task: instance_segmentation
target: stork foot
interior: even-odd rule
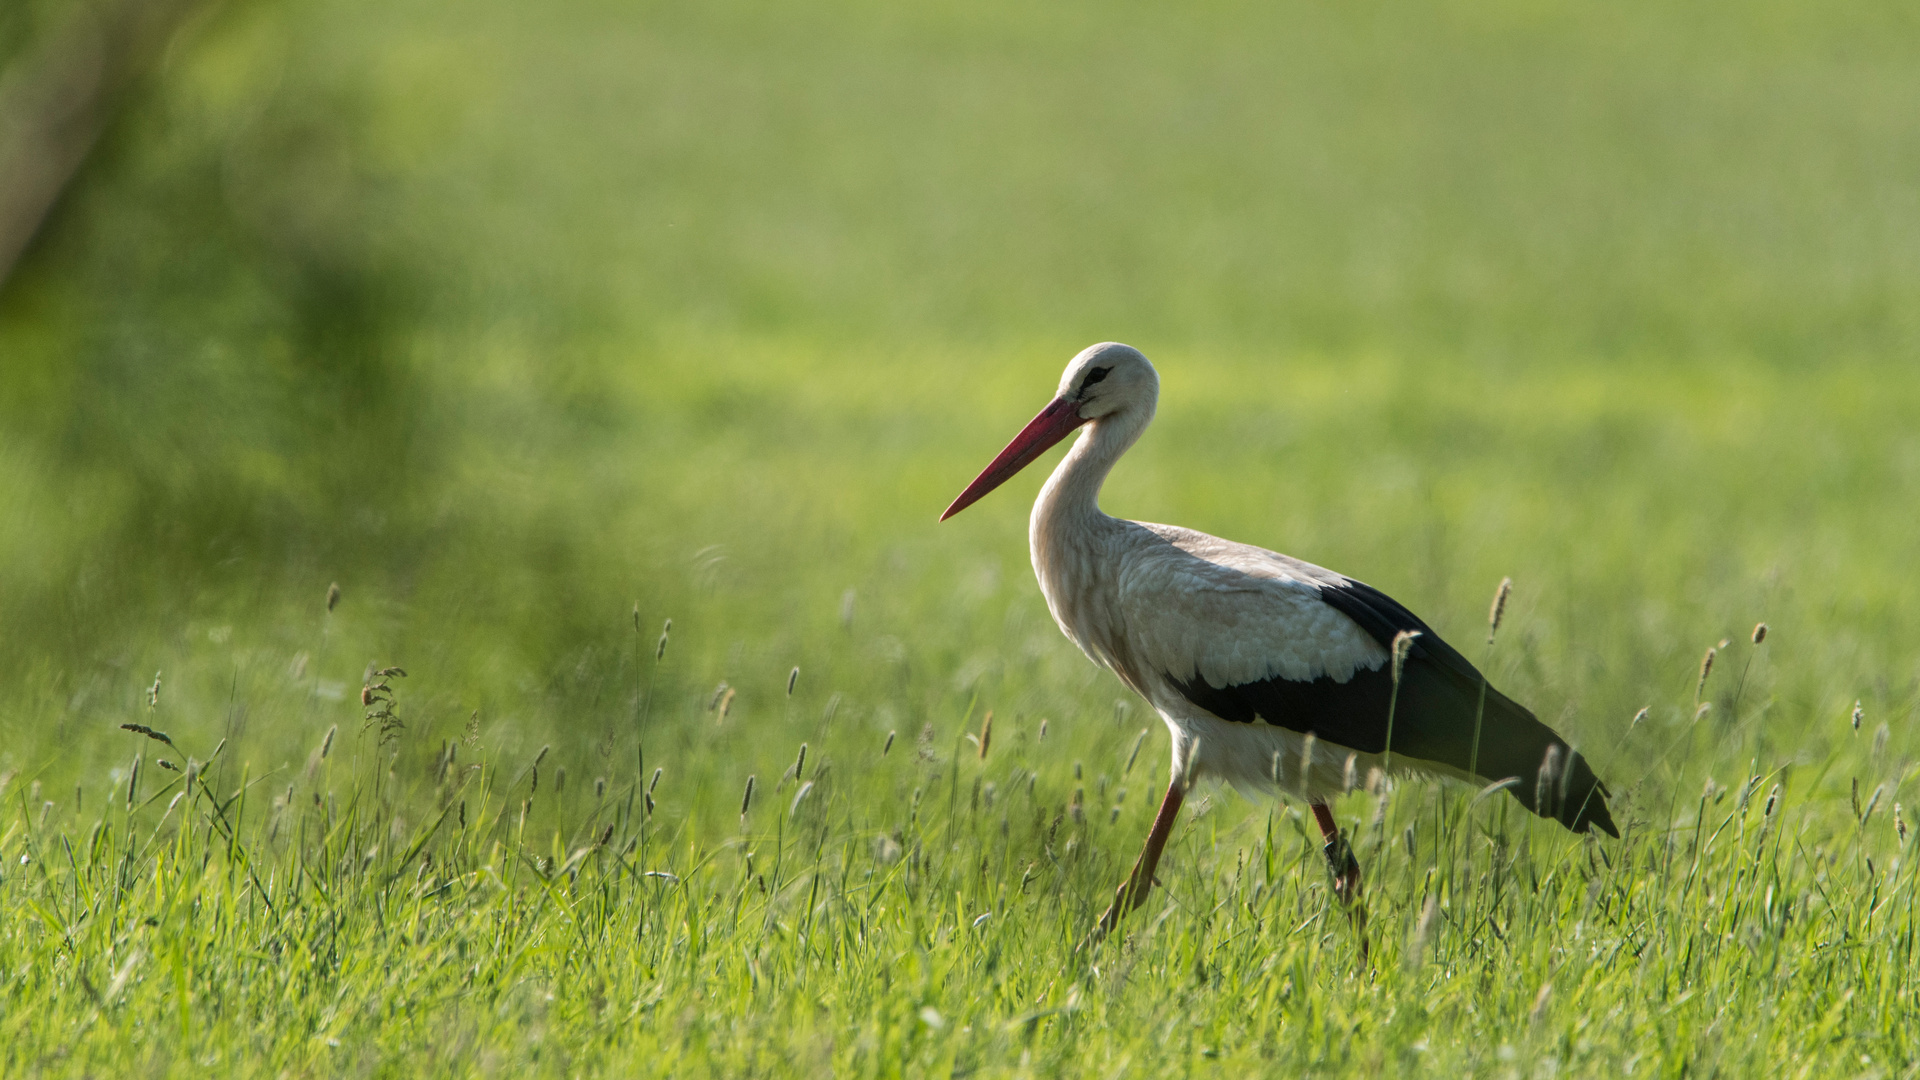
[[[1348,842],[1344,837],[1337,834],[1323,848],[1332,880],[1335,895],[1343,905],[1351,905],[1360,899],[1362,886],[1360,868]]]
[[[1358,957],[1362,968],[1368,964],[1369,954],[1366,910],[1364,904],[1360,866],[1347,839],[1340,833],[1329,809],[1324,804],[1316,803],[1311,805],[1326,841],[1323,850],[1331,876],[1334,895],[1345,910],[1356,935]]]
[[[1115,929],[1124,915],[1142,905],[1147,890],[1136,880],[1138,867],[1135,873],[1118,888],[1113,902],[1100,916],[1090,936],[1090,942],[1098,942]]]
[[[1133,871],[1125,882],[1117,889],[1113,903],[1103,912],[1090,936],[1090,941],[1098,941],[1117,927],[1121,919],[1128,913],[1142,906],[1152,886],[1159,883],[1149,874],[1143,874],[1141,865],[1137,862]]]
[[[1332,879],[1333,893],[1346,911],[1350,924],[1355,931],[1360,964],[1364,967],[1368,961],[1367,916],[1363,898],[1360,867],[1345,837],[1337,836],[1325,845],[1324,851]]]

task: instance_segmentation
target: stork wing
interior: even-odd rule
[[[1163,543],[1142,545],[1128,563],[1119,588],[1134,662],[1158,671],[1189,702],[1227,722],[1267,722],[1371,755],[1385,752],[1488,780],[1518,779],[1511,791],[1527,808],[1582,833],[1593,826],[1618,835],[1605,804],[1607,792],[1583,757],[1523,707],[1491,687],[1469,661],[1406,608],[1372,587],[1289,557],[1181,529],[1148,526]],[[1392,641],[1401,632],[1416,632],[1396,692],[1388,660]]]

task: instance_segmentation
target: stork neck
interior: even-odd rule
[[[1140,436],[1152,415],[1128,412],[1107,415],[1092,422],[1074,444],[1045,484],[1035,505],[1032,524],[1035,532],[1053,533],[1076,526],[1085,526],[1105,516],[1098,507],[1099,492],[1112,466]]]

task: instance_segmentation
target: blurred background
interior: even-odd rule
[[[1472,641],[1500,576],[1515,575],[1522,647],[1498,671],[1592,744],[1605,745],[1655,686],[1684,699],[1705,647],[1766,617],[1791,627],[1805,677],[1777,689],[1819,716],[1863,695],[1886,718],[1915,703],[1915,496],[1920,493],[1920,8],[1896,2],[1517,3],[678,3],[272,0],[12,0],[0,12],[0,698],[13,749],[141,711],[156,669],[213,725],[252,682],[301,685],[324,714],[371,661],[407,663],[427,726],[484,708],[598,732],[639,698],[640,656],[671,615],[689,703],[726,678],[769,711],[794,662],[822,698],[841,681],[880,730],[1001,694],[1030,711],[1109,710],[1116,696],[1051,630],[1025,567],[1024,515],[1037,475],[937,530],[937,511],[1040,405],[1073,351],[1107,338],[1140,345],[1164,372],[1160,424],[1113,479],[1107,508],[1273,546],[1369,579]]]

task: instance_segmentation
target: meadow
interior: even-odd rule
[[[1920,425],[1920,24],[1904,5],[1193,5],[553,4],[236,0],[196,16],[138,86],[0,296],[0,1063],[5,1075],[1904,1076],[1920,1071],[1912,803],[1920,770]],[[1026,567],[1026,508],[1056,454],[952,522],[937,513],[1047,397],[1072,352],[1106,338],[1142,347],[1164,380],[1158,421],[1107,485],[1109,513],[1187,525],[1330,565],[1400,598],[1584,751],[1614,792],[1620,840],[1573,836],[1469,787],[1403,783],[1339,801],[1366,872],[1369,960],[1336,902],[1304,808],[1214,791],[1189,804],[1148,905],[1105,943],[1086,936],[1139,848],[1167,775],[1161,722],[1060,637]],[[24,53],[72,7],[48,0],[0,16],[0,64]],[[1506,577],[1515,587],[1497,636],[1487,606]]]

